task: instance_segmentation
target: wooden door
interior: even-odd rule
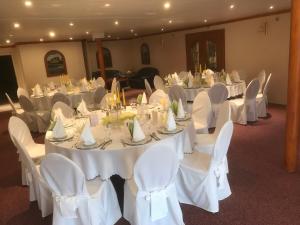
[[[216,30],[212,31],[195,33],[186,35],[186,45],[187,67],[187,71],[191,70],[194,74],[195,70],[199,71],[199,65],[201,64],[203,70],[205,67],[213,70],[214,71],[220,71],[225,68],[225,33],[224,29],[220,30]]]

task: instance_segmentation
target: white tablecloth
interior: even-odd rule
[[[108,145],[105,150],[96,149],[90,150],[79,150],[73,145],[78,141],[78,137],[75,136],[72,140],[61,143],[47,141],[47,137],[51,136],[51,131],[47,132],[45,141],[46,153],[59,153],[64,155],[76,163],[83,171],[88,180],[100,175],[101,179],[106,179],[116,174],[120,175],[122,178],[127,179],[131,178],[133,174],[133,170],[135,162],[148,146],[156,142],[153,138],[149,144],[138,146],[126,146],[124,147],[120,140],[122,139],[129,138],[129,132],[127,126],[123,126],[118,128],[111,128],[111,134],[112,144]],[[184,152],[191,152],[189,141],[188,129],[185,129],[181,132],[172,136],[159,134],[156,132],[161,139],[166,138],[174,138],[176,142],[176,153],[181,160]],[[99,124],[98,126],[92,128],[92,131],[96,139],[100,140],[104,138],[107,131],[103,125]],[[190,125],[190,121],[181,122],[184,127],[188,127]],[[84,123],[83,119],[74,121],[77,124]],[[98,116],[103,116],[103,113],[98,111]],[[73,130],[77,128],[69,128]],[[155,130],[155,127],[150,128]]]

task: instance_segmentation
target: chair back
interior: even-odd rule
[[[61,110],[62,113],[64,117],[69,118],[73,118],[74,114],[74,110],[69,106],[63,102],[61,102],[59,101],[55,103],[52,107],[51,114],[53,119],[54,117],[56,109],[57,110]]]
[[[216,83],[208,90],[208,94],[211,102],[211,104],[221,104],[225,101],[227,100],[228,96],[228,90],[224,84],[222,83]]]
[[[161,103],[161,99],[166,99],[168,105],[170,102],[169,97],[163,90],[159,89],[158,89],[154,92],[153,92],[149,99],[149,104],[159,104]]]
[[[184,109],[187,110],[187,98],[184,90],[183,87],[177,86],[179,85],[176,85],[172,86],[169,90],[169,97],[171,101],[175,101],[174,100],[178,102],[179,100],[180,99],[181,99]]]
[[[106,93],[106,89],[102,86],[100,87],[98,87],[95,92],[93,96],[94,104],[100,104],[101,102],[101,101],[105,95]]]
[[[18,98],[22,95],[27,97],[28,98],[29,98],[29,94],[28,91],[23,88],[20,88],[20,86],[17,90],[17,94]]]
[[[262,93],[263,90],[263,86],[265,82],[266,78],[266,74],[265,70],[262,70],[258,75],[257,79],[259,80],[259,92],[257,93]]]
[[[100,103],[100,108],[102,108],[103,109],[108,107],[107,103],[110,97],[111,99],[113,96],[113,94],[111,93],[106,93],[102,99]]]
[[[270,73],[268,77],[265,85],[263,91],[263,95],[266,96],[267,96],[267,93],[269,88],[270,82],[272,75],[272,73]]]
[[[105,87],[105,82],[103,78],[102,77],[98,77],[96,80],[98,86]]]
[[[216,127],[214,133],[214,135],[218,135],[221,129],[227,121],[231,120],[231,110],[229,101],[226,101],[220,106],[218,116],[217,114]]]
[[[260,85],[259,80],[257,79],[255,79],[251,81],[248,85],[245,92],[245,100],[251,100],[256,99],[256,97],[258,93]]]
[[[211,105],[209,97],[207,93],[208,92],[202,91],[200,92],[199,92],[194,100],[192,108],[192,117],[193,121],[197,122],[198,121],[202,123],[203,125],[207,125],[210,112],[211,112]]]
[[[146,91],[147,96],[151,96],[152,92],[153,93],[150,85],[147,79],[144,79],[144,80]]]
[[[179,79],[183,80],[185,78],[188,76],[188,72],[184,71],[181,71],[178,75]]]
[[[165,85],[163,79],[158,75],[157,74],[154,78],[154,86],[156,90],[160,90],[158,89],[165,91],[166,87],[165,89]]]
[[[42,177],[43,177],[51,190],[56,194],[62,196],[73,196],[87,193],[85,179],[85,177],[81,169],[72,161],[61,154],[54,153],[50,153],[42,160],[40,169]]]
[[[69,106],[71,106],[71,102],[70,100],[65,94],[58,92],[59,93],[55,93],[51,101],[52,106],[57,102],[62,102]]]
[[[9,103],[12,108],[12,111],[16,113],[17,111],[14,104],[9,95],[5,92],[6,97]]]
[[[179,164],[175,150],[176,146],[175,146],[173,138],[168,138],[154,144],[150,146],[139,158],[136,163],[134,167],[134,179],[137,185],[138,189],[143,191],[150,192],[159,190],[166,187],[174,181],[178,170]]]
[[[34,106],[30,99],[27,97],[23,95],[22,94],[19,98],[19,103],[22,109],[26,112],[31,112],[35,111]]]
[[[226,155],[228,151],[229,145],[232,137],[233,131],[233,122],[230,120],[225,123],[221,129],[217,138],[215,144],[213,152],[213,159],[214,163],[219,164],[220,164]]]

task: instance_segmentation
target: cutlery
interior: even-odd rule
[[[160,139],[156,134],[154,131],[151,135],[151,138],[152,136],[155,140],[159,141]]]
[[[112,140],[111,139],[109,140],[102,145],[101,148],[101,149],[105,150],[105,149],[108,145],[112,143]]]

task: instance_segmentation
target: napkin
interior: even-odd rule
[[[88,90],[88,85],[86,84],[81,84],[80,89],[81,92],[87,92]]]
[[[133,136],[132,138],[134,139],[131,139],[135,142],[138,142],[143,140],[145,139],[145,135],[137,119],[135,118],[134,117],[134,122],[133,126],[134,124],[133,131]]]
[[[190,71],[188,74],[188,86],[190,89],[193,85],[193,77]]]
[[[86,122],[86,123],[80,137],[80,139],[83,143],[85,145],[92,145],[96,143],[96,140],[95,140],[91,130],[90,126],[88,122]]]
[[[185,113],[182,102],[181,98],[179,98],[178,105],[177,114],[177,118],[183,119],[184,117],[185,119]]]
[[[226,76],[226,84],[228,85],[232,85],[232,82],[228,73]]]
[[[53,129],[52,134],[53,138],[63,138],[67,136],[62,120],[59,116],[56,121],[56,123]]]
[[[58,118],[64,123],[67,119],[63,114],[61,108],[59,108],[55,110],[54,113],[54,120],[57,120]]]
[[[145,92],[143,92],[141,103],[142,104],[147,104],[147,98]]]
[[[82,99],[82,100],[78,106],[77,109],[82,115],[89,115],[90,113],[87,108],[85,101]]]
[[[174,117],[174,115],[170,107],[168,111],[167,118],[166,125],[165,125],[167,130],[169,131],[173,131],[176,130],[176,123]]]
[[[53,81],[52,81],[48,84],[50,89],[53,90],[55,89],[55,85]]]
[[[65,85],[61,85],[60,89],[59,87],[59,92],[65,94],[67,94],[67,89]]]
[[[39,96],[43,95],[43,93],[39,84],[36,84],[33,89],[33,95],[35,96]]]

